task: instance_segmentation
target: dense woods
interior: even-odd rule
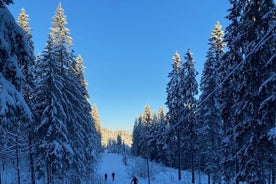
[[[1,168],[5,168],[4,171],[11,174],[15,172],[17,184],[23,181],[21,178],[22,173],[21,169],[30,171],[28,177],[33,184],[38,180],[43,180],[47,183],[77,183],[84,182],[93,177],[94,170],[93,166],[96,162],[97,156],[101,150],[100,137],[91,115],[92,108],[89,102],[89,96],[86,86],[81,55],[77,57],[72,49],[72,41],[69,30],[66,26],[67,22],[61,4],[58,5],[53,19],[51,31],[48,36],[45,48],[39,57],[34,57],[34,46],[30,30],[28,14],[23,8],[18,17],[17,23],[9,12],[5,5],[13,2],[11,1],[1,1],[0,39],[1,39],[0,53],[1,57],[0,66],[0,91],[1,143]]]
[[[230,23],[225,30],[225,35],[219,22],[216,23],[209,39],[209,49],[207,53],[203,71],[199,85],[200,93],[198,99],[198,83],[195,78],[197,74],[194,68],[194,62],[191,51],[188,50],[182,59],[178,51],[173,57],[172,69],[168,76],[170,80],[167,86],[167,103],[168,111],[162,124],[153,113],[149,113],[149,106],[145,106],[145,111],[135,122],[133,133],[133,140],[132,151],[135,155],[155,160],[174,167],[191,170],[192,178],[191,183],[195,183],[194,170],[200,170],[208,175],[208,183],[238,183],[242,182],[255,183],[275,183],[276,177],[275,127],[276,111],[276,58],[275,46],[276,41],[275,4],[272,0],[236,0],[231,2],[231,7],[227,16]],[[160,132],[155,135],[151,132]],[[179,171],[179,181],[181,176]]]
[[[224,32],[220,23],[216,23],[208,41],[209,45],[200,82],[195,79],[198,73],[195,69],[195,62],[191,48],[182,55],[177,51],[172,58],[172,69],[168,75],[169,81],[166,87],[167,96],[166,100],[167,112],[162,107],[155,113],[148,103],[142,112],[135,120],[132,135],[124,131],[110,131],[101,127],[99,113],[95,104],[91,106],[90,99],[84,74],[83,58],[74,52],[72,39],[62,5],[58,4],[44,50],[38,56],[34,55],[34,47],[28,13],[23,8],[16,21],[5,6],[14,2],[11,0],[0,0],[0,167],[0,171],[13,176],[13,183],[31,183],[44,182],[49,184],[56,183],[88,183],[94,176],[95,164],[100,153],[105,150],[126,155],[131,151],[133,155],[161,163],[167,166],[178,168],[178,179],[182,181],[181,170],[191,170],[191,183],[195,183],[195,170],[208,174],[208,183],[239,183],[276,184],[276,32],[276,8],[273,0],[230,0],[231,6],[226,16],[229,22]],[[125,156],[124,163],[128,163]]]

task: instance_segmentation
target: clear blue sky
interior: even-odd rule
[[[86,66],[85,75],[87,81],[91,104],[96,103],[99,111],[102,125],[113,130],[117,129],[132,130],[135,118],[144,110],[144,105],[149,104],[157,112],[160,106],[165,106],[166,96],[166,86],[168,82],[168,74],[171,70],[172,57],[177,49],[182,57],[189,47],[194,54],[193,56],[196,62],[196,70],[201,74],[202,69],[208,47],[208,38],[218,19],[223,26],[223,30],[228,25],[225,17],[230,6],[228,0],[104,0],[84,0],[80,1],[64,0],[15,0],[15,4],[8,7],[16,19],[23,6],[29,15],[35,49],[35,53],[41,52],[44,48],[52,21],[57,6],[60,1],[67,17],[68,24],[74,44],[73,48],[77,54],[81,54],[84,59],[84,65]]]

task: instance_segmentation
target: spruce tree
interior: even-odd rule
[[[171,163],[171,159],[169,158],[170,154],[170,152],[168,143],[169,138],[168,134],[169,130],[169,125],[168,123],[166,114],[163,107],[159,109],[157,117],[157,128],[155,136],[156,142],[156,148],[155,148],[157,151],[156,160],[165,164],[166,165],[170,165]]]
[[[198,93],[198,84],[196,78],[197,72],[195,71],[194,64],[195,62],[192,56],[192,52],[188,49],[185,56],[185,61],[183,64],[180,77],[180,93],[182,94],[180,104],[181,102],[181,107],[180,111],[182,112],[181,127],[181,134],[180,139],[182,143],[183,148],[185,144],[185,158],[190,158],[186,160],[189,164],[192,171],[192,183],[195,183],[195,160],[194,162],[196,147],[196,118],[195,114],[197,105],[197,101],[196,96]]]
[[[166,89],[167,95],[166,105],[168,106],[168,112],[167,114],[170,125],[176,125],[179,121],[181,117],[181,115],[179,111],[181,104],[179,104],[181,97],[179,90],[180,88],[180,81],[181,61],[180,56],[177,51],[172,59],[173,59],[172,67],[172,71],[170,72],[168,76],[170,79]]]
[[[181,61],[180,56],[177,51],[172,59],[173,59],[172,67],[172,71],[170,72],[168,76],[170,79],[166,89],[167,96],[166,103],[168,110],[167,116],[170,127],[174,131],[170,133],[171,140],[170,138],[169,143],[170,148],[172,151],[172,153],[177,153],[177,158],[173,157],[173,155],[170,157],[173,159],[173,163],[177,163],[178,167],[178,179],[181,180],[181,162],[180,137],[180,133],[178,132],[182,129],[178,125],[182,115],[180,109],[181,111],[181,102],[180,85],[181,65]]]
[[[67,105],[68,103],[66,98],[63,92],[65,81],[64,77],[60,75],[60,67],[59,62],[55,55],[53,43],[50,36],[46,47],[42,54],[42,61],[36,64],[37,73],[41,75],[36,76],[37,80],[35,89],[34,90],[35,97],[34,98],[35,102],[34,111],[38,121],[35,128],[37,140],[38,140],[37,149],[38,150],[37,154],[38,159],[37,160],[38,171],[41,176],[47,177],[47,183],[58,182],[59,179],[63,180],[67,170],[73,162],[73,150],[70,144],[68,128],[66,123],[67,121],[67,115],[63,104]],[[45,169],[47,173],[44,173]]]
[[[36,101],[36,117],[40,118],[36,130],[40,143],[38,147],[41,151],[39,153],[40,161],[39,165],[42,172],[46,167],[47,175],[47,182],[53,182],[66,181],[74,183],[79,183],[91,177],[93,173],[93,164],[99,151],[100,140],[96,135],[96,129],[91,114],[91,107],[88,100],[89,96],[86,87],[86,83],[84,79],[82,60],[80,56],[76,58],[73,51],[71,50],[72,40],[69,34],[69,29],[65,27],[67,22],[60,3],[57,8],[55,16],[53,18],[53,24],[47,45],[43,53],[41,61],[37,63],[37,83],[35,91]],[[58,151],[56,152],[50,151],[53,149]]]
[[[72,40],[72,39],[70,36],[70,30],[66,27],[67,23],[66,16],[64,15],[64,11],[61,5],[61,3],[60,2],[56,10],[55,15],[53,18],[52,26],[50,35],[53,41],[53,43],[56,47],[56,52],[58,52],[57,55],[59,55],[60,67],[60,71],[62,75],[64,73],[64,69],[68,67],[70,64],[69,60],[65,60],[64,57],[68,57],[68,49],[73,45]]]
[[[140,134],[139,133],[140,123],[138,118],[136,119],[135,120],[134,125],[132,133],[132,142],[131,151],[133,155],[138,156],[139,152],[139,138]]]
[[[98,109],[96,104],[93,104],[92,111],[91,113],[95,128],[97,137],[99,138],[100,142],[99,144],[101,144],[102,140],[101,129],[101,123],[99,114]],[[97,145],[100,146],[101,148],[101,145]]]
[[[22,8],[17,21],[20,27],[23,29],[25,38],[26,41],[30,50],[30,56],[26,58],[26,54],[24,58],[28,62],[21,62],[21,67],[26,80],[26,82],[22,90],[23,90],[23,94],[25,99],[28,104],[28,105],[31,110],[33,109],[33,105],[32,96],[34,85],[34,66],[35,64],[34,49],[31,32],[30,33],[31,28],[29,25],[29,17],[25,10],[25,9]],[[35,173],[33,153],[33,147],[34,143],[33,139],[34,133],[33,127],[34,129],[33,123],[35,122],[31,121],[30,120],[27,130],[29,130],[25,133],[28,135],[29,153],[30,167],[32,184],[36,183],[35,182]]]
[[[0,44],[1,42],[0,51],[1,58],[0,61],[0,102],[1,136],[0,136],[2,152],[1,153],[2,158],[6,158],[16,164],[17,183],[21,183],[20,172],[20,161],[21,159],[20,150],[27,147],[24,143],[23,148],[20,141],[24,138],[21,134],[28,123],[28,122],[32,121],[32,114],[22,94],[22,89],[25,84],[25,78],[20,64],[26,61],[23,57],[27,58],[31,56],[30,49],[27,44],[22,30],[16,23],[13,17],[5,6],[4,4],[12,3],[12,1],[0,1],[0,14],[1,18],[0,23]]]
[[[230,20],[230,24],[226,29],[225,41],[230,49],[226,52],[223,65],[226,67],[226,76],[229,76],[223,85],[222,90],[222,101],[224,101],[222,106],[223,120],[225,126],[227,141],[224,148],[226,150],[224,163],[226,172],[234,170],[229,166],[235,164],[235,173],[226,177],[229,181],[229,178],[235,178],[236,183],[242,181],[246,181],[250,183],[264,183],[268,176],[268,172],[270,167],[268,163],[275,158],[275,152],[272,151],[273,143],[268,134],[269,131],[274,125],[272,118],[276,115],[266,108],[275,106],[275,98],[269,98],[275,96],[271,90],[266,91],[263,87],[273,83],[273,70],[266,68],[275,58],[275,3],[271,0],[257,0],[251,1],[237,0],[231,2],[232,7],[229,11],[228,19]],[[261,109],[265,107],[263,112]]]
[[[5,3],[7,5],[15,3],[12,1],[14,0],[0,0],[0,6],[1,8],[4,7]]]
[[[197,118],[198,124],[197,131],[199,134],[199,142],[203,144],[200,145],[200,156],[203,157],[204,162],[202,167],[204,168],[204,172],[208,174],[208,183],[211,183],[210,179],[211,175],[214,182],[220,182],[220,178],[218,173],[220,166],[220,162],[222,134],[221,115],[216,94],[216,90],[220,81],[218,68],[220,68],[222,57],[224,53],[223,49],[225,45],[222,38],[224,34],[222,30],[219,22],[217,22],[213,30],[209,39],[209,50],[208,50],[200,83],[200,87],[201,93],[197,110]]]
[[[152,110],[151,109],[149,104],[148,103],[145,107],[144,112],[142,115],[142,122],[141,122],[143,127],[144,133],[145,135],[142,148],[143,151],[141,156],[143,156],[145,158],[150,158],[150,152],[151,152],[149,144],[151,130],[153,126],[154,120],[154,114]]]

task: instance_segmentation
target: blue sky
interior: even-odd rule
[[[192,50],[194,59],[196,63],[196,69],[199,73],[199,80],[208,47],[208,39],[217,20],[221,22],[224,30],[228,23],[225,17],[230,6],[228,0],[121,0],[84,0],[80,1],[64,0],[25,0],[15,0],[15,4],[8,7],[12,14],[17,18],[21,8],[24,7],[29,15],[35,49],[35,53],[41,52],[44,48],[58,2],[62,3],[68,23],[67,27],[71,30],[75,52],[82,55],[86,68],[85,72],[91,104],[96,103],[99,111],[102,125],[113,130],[117,129],[132,130],[135,118],[144,110],[144,106],[148,104],[157,112],[160,106],[165,107],[166,95],[166,86],[168,82],[168,74],[171,70],[172,57],[177,49],[182,57],[188,49]]]

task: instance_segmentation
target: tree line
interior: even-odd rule
[[[179,168],[179,180],[181,180],[181,169],[191,169],[192,179],[191,183],[195,183],[195,170],[201,171],[208,175],[208,183],[238,183],[242,182],[263,184],[268,183],[275,184],[276,176],[276,121],[276,51],[276,12],[275,3],[271,0],[235,0],[230,2],[231,6],[227,16],[229,23],[224,32],[221,25],[217,21],[209,39],[209,45],[200,82],[198,83],[195,78],[197,74],[194,67],[194,60],[190,49],[184,54],[184,63],[177,51],[173,57],[172,69],[168,76],[169,80],[166,90],[167,96],[166,103],[168,111],[160,121],[147,104],[144,112],[135,122],[133,132],[133,141],[132,150],[133,154],[161,162],[167,165]]]
[[[101,145],[100,134],[93,120],[91,113],[92,108],[89,102],[89,95],[87,89],[87,84],[84,77],[84,73],[83,60],[81,56],[75,54],[72,48],[72,39],[70,36],[70,30],[66,27],[67,21],[61,4],[59,4],[54,15],[51,29],[44,49],[41,54],[35,57],[34,52],[34,44],[32,41],[31,28],[29,25],[29,17],[25,10],[22,9],[16,22],[6,6],[14,1],[11,0],[0,0],[0,111],[0,160],[1,164],[0,175],[0,183],[2,183],[1,176],[3,172],[16,174],[11,182],[24,183],[28,182],[34,184],[38,180],[43,180],[47,183],[65,183],[63,182],[75,183],[86,182],[92,178],[94,173],[93,168],[98,154],[101,150]],[[27,177],[23,179],[22,174]]]

